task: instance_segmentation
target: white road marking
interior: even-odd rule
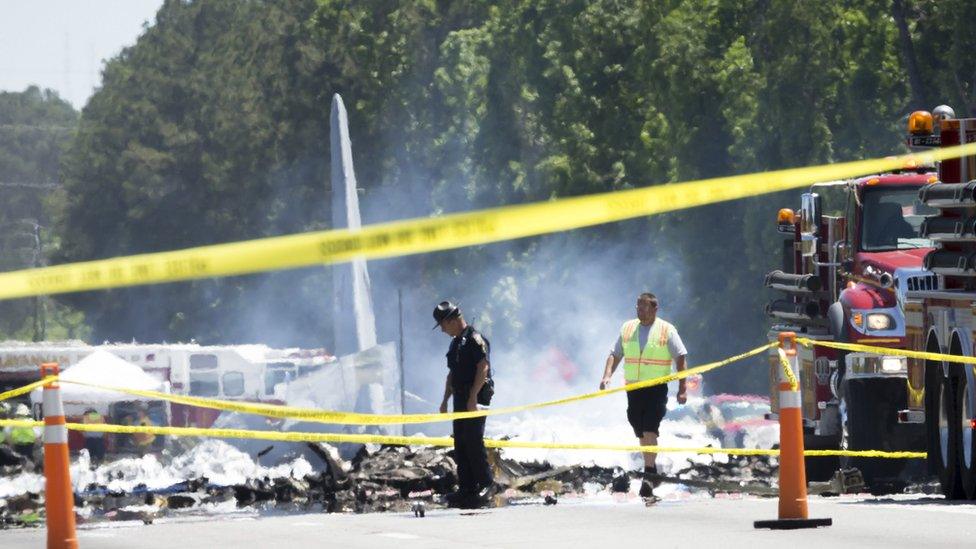
[[[382,532],[377,534],[377,535],[390,538],[397,539],[419,539],[419,536],[414,535],[410,534],[395,532]]]

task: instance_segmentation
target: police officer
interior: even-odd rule
[[[154,442],[156,441],[156,434],[148,432],[139,432],[132,435],[133,440],[137,450],[141,455],[152,451]],[[138,409],[138,417],[134,423],[136,426],[153,427],[155,425],[149,416],[146,408],[141,405]]]
[[[105,455],[105,445],[104,432],[83,431],[85,446],[89,453],[90,458],[93,465],[101,463]],[[87,424],[105,424],[104,418],[95,408],[88,408],[82,418],[82,423]]]
[[[622,325],[618,339],[606,361],[604,374],[600,384],[601,391],[606,388],[613,373],[623,358],[625,365],[625,380],[628,384],[670,375],[672,360],[678,371],[684,370],[687,352],[676,330],[671,324],[657,316],[658,300],[654,294],[643,293],[638,297],[636,306],[637,318],[626,322]],[[628,402],[627,417],[642,446],[657,446],[659,425],[667,410],[667,384],[627,391]],[[653,487],[657,485],[656,453],[644,453],[644,477],[639,494],[645,498],[653,498]],[[676,399],[680,405],[686,402],[685,380],[681,378]]]
[[[480,405],[488,406],[493,388],[490,370],[490,342],[466,322],[457,306],[449,301],[443,301],[433,310],[433,317],[437,323],[434,328],[440,327],[442,332],[452,337],[447,356],[448,375],[446,379],[444,397],[440,407],[440,413],[446,413],[449,399],[453,396],[453,408],[454,412],[476,411]],[[454,444],[458,475],[459,491],[448,496],[448,502],[453,506],[468,508],[478,507],[487,503],[495,491],[495,487],[484,444],[485,416],[453,421]]]

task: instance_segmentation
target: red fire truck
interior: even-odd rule
[[[926,256],[924,265],[934,282],[931,287],[911,288],[906,297],[907,322],[911,349],[969,357],[975,356],[976,326],[972,320],[976,309],[976,155],[940,162],[938,182],[922,187],[919,200],[936,211],[922,225],[922,235],[936,242],[938,247]],[[976,382],[973,365],[935,360],[909,360],[910,406],[899,418],[905,422],[925,425],[929,463],[932,471],[938,474],[943,492],[949,499],[976,498]],[[910,145],[918,147],[945,147],[976,142],[976,119],[955,119],[951,109],[941,106],[931,112],[917,111],[909,119]]]
[[[817,183],[801,196],[800,210],[783,209],[778,212],[777,229],[784,236],[781,268],[766,274],[765,286],[786,293],[766,306],[766,314],[774,320],[768,337],[774,342],[780,332],[789,331],[813,339],[907,349],[911,333],[907,329],[905,295],[909,289],[934,287],[934,275],[923,270],[923,259],[934,247],[922,230],[925,218],[936,211],[918,200],[920,188],[937,180],[931,167],[911,165],[903,169],[849,180]],[[817,346],[798,350],[806,449],[847,449],[922,450],[926,444],[922,425],[897,421],[899,413],[910,409],[912,394],[906,358],[847,352]],[[824,480],[840,467],[858,467],[872,489],[902,482],[911,461],[855,458],[807,458],[807,473],[810,480]],[[776,370],[779,366],[777,354],[770,355],[771,374],[772,416],[778,411]]]

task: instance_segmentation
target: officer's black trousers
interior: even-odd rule
[[[34,444],[15,444],[13,447],[14,451],[24,457],[29,459],[33,459],[34,448]]]
[[[85,448],[89,451],[90,459],[94,462],[101,462],[104,458],[106,452],[104,438],[100,436],[98,437],[85,437]]]
[[[484,437],[486,417],[453,421],[454,444],[457,467],[459,488],[461,492],[474,493],[490,485],[493,481],[492,473],[488,462],[486,449],[484,445]],[[468,392],[463,392],[461,399],[456,392],[454,399],[454,411],[465,411]]]
[[[12,449],[4,445],[0,445],[0,466],[6,466],[19,465],[22,461],[21,456]]]

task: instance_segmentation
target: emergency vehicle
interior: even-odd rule
[[[931,166],[910,165],[898,170],[848,180],[817,183],[801,196],[800,210],[780,209],[777,218],[777,231],[784,236],[781,268],[767,274],[764,286],[786,293],[766,306],[766,314],[774,320],[768,337],[775,342],[780,332],[792,332],[811,339],[908,349],[913,335],[905,320],[911,306],[906,305],[906,291],[935,287],[935,275],[923,269],[923,260],[935,245],[924,228],[927,217],[938,211],[919,200],[919,190],[938,179]],[[892,450],[922,450],[925,446],[924,427],[897,419],[915,400],[907,361],[904,357],[840,351],[824,347],[799,348],[800,378],[805,447],[809,449]],[[911,460],[807,457],[807,475],[810,480],[827,480],[839,467],[860,469],[870,487],[903,480]],[[774,350],[770,355],[771,418],[778,412],[778,356]]]
[[[907,322],[911,348],[915,350],[969,357],[975,356],[976,326],[972,320],[976,309],[976,156],[941,161],[937,181],[921,188],[918,199],[935,213],[922,225],[922,235],[936,243],[938,247],[926,255],[924,265],[932,282],[922,287],[909,288],[906,301]],[[900,416],[900,420],[908,424],[925,425],[928,459],[932,472],[938,474],[943,493],[950,499],[976,499],[976,372],[973,366],[939,360],[911,359],[908,364],[910,388],[909,406]],[[917,111],[909,117],[909,145],[916,147],[947,147],[976,142],[976,119],[955,119],[951,108],[940,106],[931,112]]]

